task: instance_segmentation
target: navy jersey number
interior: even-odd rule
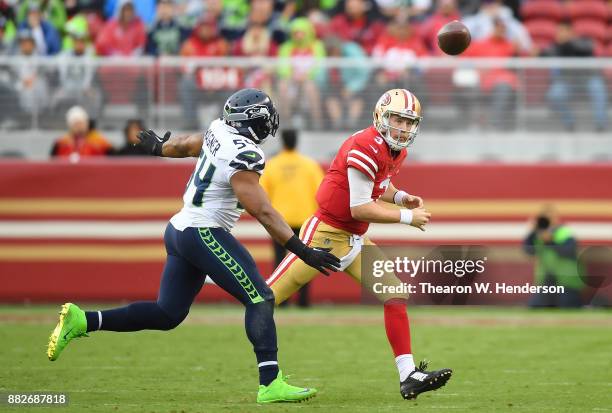
[[[194,184],[196,187],[196,191],[194,195],[192,203],[196,206],[202,206],[204,193],[211,183],[213,175],[215,171],[216,167],[211,163],[209,165],[203,176],[201,177],[203,167],[206,163],[207,159],[206,155],[204,155],[201,161],[200,167],[194,175]]]

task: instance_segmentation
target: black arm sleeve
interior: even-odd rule
[[[302,258],[303,254],[307,247],[297,236],[293,235],[285,244],[284,247],[289,251],[295,254],[297,256]]]

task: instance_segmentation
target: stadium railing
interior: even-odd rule
[[[127,118],[141,117],[154,127],[187,129],[204,124],[219,113],[219,106],[230,92],[244,86],[260,87],[270,92],[280,104],[283,127],[300,127],[304,129],[351,130],[369,125],[371,108],[382,92],[394,86],[411,89],[422,101],[425,115],[424,129],[445,131],[459,129],[477,132],[481,130],[558,131],[573,129],[588,131],[605,128],[610,111],[608,102],[612,87],[612,59],[589,58],[571,59],[543,58],[489,59],[425,58],[401,61],[330,58],[323,60],[298,59],[288,62],[273,58],[205,58],[189,59],[178,57],[148,58],[40,58],[2,57],[0,61],[0,130],[63,130],[65,109],[74,104],[82,104],[103,129],[120,129]],[[357,116],[350,117],[349,109],[352,105]],[[335,106],[339,114],[333,117]]]

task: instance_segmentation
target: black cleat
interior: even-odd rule
[[[407,400],[414,399],[421,393],[429,391],[435,390],[445,385],[452,375],[452,369],[443,369],[430,372],[424,371],[427,367],[427,362],[421,361],[418,366],[404,381],[400,383],[400,392],[403,398]]]

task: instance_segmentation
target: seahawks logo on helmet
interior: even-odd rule
[[[258,118],[256,117],[265,116],[270,116],[270,112],[268,110],[265,106],[258,106],[246,110],[245,112],[249,119]]]

